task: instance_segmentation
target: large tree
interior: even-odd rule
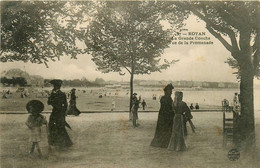
[[[127,71],[130,75],[130,109],[131,109],[133,89],[133,83],[134,75],[145,74],[149,74],[156,71],[160,71],[167,68],[173,61],[167,62],[167,60],[163,62],[159,60],[165,48],[169,47],[172,39],[171,33],[168,29],[164,29],[161,23],[162,17],[158,11],[158,6],[153,2],[105,2],[99,9],[89,26],[88,29],[83,37],[88,50],[93,56],[92,60],[95,62],[99,70],[105,73],[112,72],[118,72],[122,74]]]
[[[223,45],[231,54],[233,59],[228,60],[231,66],[239,68],[240,84],[241,106],[241,114],[239,122],[239,135],[237,138],[241,141],[239,146],[248,149],[255,146],[255,132],[254,113],[253,84],[254,76],[259,73],[260,50],[260,18],[259,20],[260,12],[260,1],[250,2],[234,2],[230,1],[226,2],[185,2],[174,2],[175,5],[183,10],[189,11],[206,23],[206,27],[209,32],[220,41]]]
[[[30,61],[34,63],[44,63],[47,65],[48,60],[56,61],[60,56],[67,55],[72,57],[70,58],[76,58],[77,53],[78,54],[82,52],[77,46],[77,38],[76,38],[81,30],[77,28],[80,22],[75,21],[83,12],[79,10],[79,6],[82,5],[80,2],[76,3],[71,2],[53,1],[1,1],[1,39],[0,60],[1,62],[16,61],[23,61],[25,62]],[[88,11],[88,3],[84,3],[85,11]]]

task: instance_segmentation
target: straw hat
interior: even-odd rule
[[[41,113],[44,109],[44,105],[41,101],[37,100],[32,100],[28,102],[26,106],[27,111],[30,112],[30,106],[32,106],[35,110],[35,112]]]

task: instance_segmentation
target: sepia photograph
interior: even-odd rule
[[[240,1],[150,0],[81,0],[25,1],[0,0],[1,14],[0,86],[0,168],[7,168],[256,168],[260,167],[260,1]]]

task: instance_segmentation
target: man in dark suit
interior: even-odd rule
[[[131,109],[133,116],[133,125],[134,127],[138,127],[140,125],[136,123],[137,118],[138,120],[138,115],[139,101],[136,96],[138,94],[136,93],[133,94],[132,103],[132,111]]]

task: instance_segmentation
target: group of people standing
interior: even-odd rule
[[[39,145],[40,139],[41,129],[40,129],[42,125],[46,125],[48,136],[48,143],[51,151],[51,146],[56,146],[60,149],[63,149],[72,146],[72,142],[67,132],[66,127],[71,129],[70,125],[66,121],[66,113],[69,114],[73,111],[77,111],[77,115],[81,113],[76,107],[76,102],[75,89],[72,89],[72,91],[70,103],[70,107],[68,108],[67,98],[65,93],[60,90],[62,84],[62,80],[53,80],[49,83],[53,84],[54,87],[48,99],[47,103],[53,107],[52,112],[50,116],[49,124],[44,116],[40,114],[44,109],[44,106],[42,102],[38,100],[32,100],[28,102],[26,106],[27,110],[30,114],[27,120],[26,125],[31,129],[30,141],[32,142],[32,146],[30,152],[33,153],[35,146],[37,149],[40,157],[41,157],[41,153]],[[181,151],[186,149],[186,146],[184,136],[187,136],[186,122],[192,118],[191,112],[189,108],[186,103],[182,101],[183,96],[183,92],[175,92],[174,102],[171,97],[172,91],[175,88],[170,84],[164,88],[164,97],[163,95],[160,101],[161,105],[159,112],[156,130],[154,138],[150,146],[166,148],[170,150],[174,150]],[[135,121],[139,118],[137,113],[140,101],[136,96],[138,94],[134,94],[132,101],[132,118],[134,127],[139,126]]]
[[[41,101],[37,100],[32,100],[28,102],[26,106],[27,110],[30,114],[26,122],[26,124],[31,131],[30,138],[31,143],[32,141],[32,145],[30,153],[33,153],[36,146],[40,157],[41,157],[41,151],[39,147],[40,138],[41,134],[41,129],[40,129],[42,125],[46,125],[48,136],[48,143],[51,151],[51,146],[55,146],[59,148],[59,149],[63,149],[72,146],[72,142],[67,132],[66,127],[71,129],[70,125],[65,120],[67,114],[75,113],[79,116],[80,112],[76,107],[76,102],[75,89],[72,89],[70,104],[69,109],[67,101],[66,94],[60,90],[62,84],[62,80],[52,80],[50,82],[54,87],[48,99],[47,104],[53,106],[52,112],[49,119],[49,124],[45,117],[40,114],[44,109],[44,105]]]
[[[151,146],[155,147],[168,148],[168,150],[181,151],[187,150],[186,149],[185,138],[183,137],[187,136],[187,130],[186,123],[187,121],[192,119],[193,117],[189,108],[186,103],[182,101],[183,97],[183,93],[179,91],[176,91],[174,101],[171,98],[173,87],[171,83],[164,88],[164,96],[161,97],[160,102],[161,104],[158,116],[158,119],[155,134],[153,139],[151,143]]]
[[[191,103],[190,108],[192,110],[195,108],[197,110],[200,108],[197,102],[194,108],[193,103]]]
[[[133,121],[133,125],[134,127],[138,127],[140,125],[135,121],[138,120],[138,112],[139,104],[141,104],[144,111],[145,109],[145,108],[147,105],[144,99],[143,100],[141,103],[141,97],[140,95],[138,100],[137,97],[137,93],[134,93],[132,97],[132,103],[131,107],[130,120],[131,120]]]

